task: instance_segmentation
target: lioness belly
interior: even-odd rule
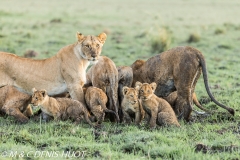
[[[175,86],[174,85],[174,80],[172,79],[168,79],[166,82],[161,84],[162,83],[157,83],[157,87],[155,91],[155,94],[159,97],[165,97],[169,95],[171,93],[176,90]]]

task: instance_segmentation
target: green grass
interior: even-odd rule
[[[159,128],[152,131],[144,127],[129,126],[113,124],[109,122],[104,122],[104,127],[100,130],[95,130],[86,124],[76,126],[69,121],[57,123],[53,122],[47,123],[41,123],[32,119],[25,125],[15,124],[11,117],[0,117],[0,159],[13,159],[8,155],[12,152],[17,153],[15,159],[56,159],[55,155],[45,156],[38,155],[43,151],[55,153],[58,159],[65,159],[66,154],[75,152],[75,158],[83,156],[88,159],[209,159],[239,159],[240,147],[239,141],[240,135],[239,123],[240,119],[239,107],[240,85],[239,79],[240,71],[239,45],[240,39],[240,20],[236,15],[240,14],[239,6],[240,2],[236,0],[227,1],[201,0],[191,1],[185,0],[175,1],[153,0],[147,1],[127,0],[119,1],[115,0],[109,1],[100,0],[88,1],[79,0],[65,1],[50,0],[34,1],[26,0],[22,1],[11,0],[0,2],[0,50],[13,53],[22,56],[29,50],[35,50],[38,54],[37,59],[47,58],[55,54],[61,48],[76,41],[75,35],[77,31],[87,35],[92,34],[97,35],[102,32],[106,32],[108,36],[103,48],[102,54],[111,58],[118,65],[130,65],[137,59],[146,59],[158,53],[152,49],[152,41],[159,32],[158,28],[165,28],[170,39],[167,48],[185,45],[190,45],[202,51],[206,59],[211,89],[217,100],[235,109],[236,113],[233,119],[222,109],[210,102],[203,103],[204,107],[216,110],[220,113],[205,117],[195,117],[195,121],[191,123],[185,123],[180,120],[181,128]],[[195,90],[200,101],[204,102],[207,96],[202,77],[200,77]],[[188,43],[189,36],[196,32],[200,37],[199,41]],[[194,151],[196,144],[202,144],[207,148],[206,153]],[[26,155],[22,157],[21,152]]]

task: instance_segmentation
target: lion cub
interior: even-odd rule
[[[57,98],[49,97],[46,90],[36,90],[34,87],[32,90],[33,93],[31,103],[34,106],[40,106],[41,110],[47,114],[54,117],[54,120],[61,120],[59,119],[65,120],[69,118],[73,120],[77,123],[78,123],[83,119],[85,119],[89,125],[94,126],[90,120],[89,117],[90,115],[88,111],[82,103],[76,100],[71,99],[67,98]]]
[[[155,128],[156,127],[156,123],[160,125],[174,125],[180,127],[180,124],[179,124],[176,116],[172,108],[169,103],[165,100],[156,96],[154,93],[154,92],[156,88],[156,83],[154,82],[150,84],[146,83],[136,82],[136,89],[139,90],[139,95],[143,108],[147,114],[151,117],[150,120],[150,126],[151,128]]]
[[[136,89],[125,86],[122,90],[124,97],[121,104],[122,109],[123,113],[123,121],[130,123],[132,121],[132,117],[136,116],[135,117],[135,122],[136,124],[140,124],[141,121],[144,117],[145,112],[144,111],[142,108],[141,104],[138,99],[138,91]],[[133,115],[135,116],[132,116]]]
[[[28,116],[29,117],[33,115],[32,109],[30,105],[29,105],[31,101],[31,95],[29,95],[25,93],[19,91],[14,87],[10,85],[0,86],[0,113],[9,115],[14,117],[18,122],[23,123],[27,123],[29,120]]]
[[[93,114],[97,119],[97,124],[101,124],[104,119],[105,115],[105,112],[112,113],[117,117],[117,115],[114,111],[110,110],[106,107],[106,104],[108,99],[105,93],[100,89],[96,87],[87,87],[85,93],[85,100],[87,105]]]

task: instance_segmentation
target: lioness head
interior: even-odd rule
[[[144,101],[146,101],[151,98],[154,93],[154,92],[156,88],[156,83],[154,82],[150,84],[146,83],[136,82],[135,87],[139,92],[139,98],[143,100]]]
[[[122,90],[124,97],[124,99],[125,97],[127,101],[133,105],[137,103],[138,101],[138,94],[137,90],[133,89],[135,88],[130,88],[126,86],[124,86]]]
[[[97,36],[93,36],[91,35],[85,36],[82,34],[78,32],[77,33],[77,38],[79,46],[79,50],[80,54],[83,58],[88,60],[89,61],[94,61],[98,60],[99,56],[101,53],[103,44],[104,44],[107,37],[108,36],[104,33],[102,33]]]
[[[44,100],[44,98],[45,98],[47,94],[46,90],[36,90],[34,87],[32,90],[33,93],[32,96],[31,104],[34,106],[39,106],[43,104]]]

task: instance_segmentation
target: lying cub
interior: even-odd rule
[[[180,124],[179,124],[176,116],[172,108],[169,103],[165,100],[156,96],[154,93],[154,92],[156,88],[156,83],[154,82],[150,84],[146,83],[136,82],[136,89],[139,90],[139,95],[143,108],[147,114],[151,117],[150,120],[150,126],[151,128],[155,128],[156,127],[156,123],[160,125],[174,125],[180,127]]]
[[[114,111],[110,110],[106,107],[106,104],[108,99],[105,93],[100,89],[96,87],[87,87],[85,93],[85,100],[87,105],[93,114],[97,119],[97,124],[101,124],[104,119],[105,115],[105,112],[112,113],[117,117],[116,113]]]
[[[29,119],[27,118],[33,115],[32,109],[30,105],[29,105],[31,101],[31,96],[25,93],[23,93],[19,91],[14,87],[9,85],[4,86],[0,87],[0,112],[5,113],[8,115],[13,116],[18,122],[23,123],[27,123]]]
[[[89,123],[89,125],[94,126],[90,120],[89,117],[90,116],[88,111],[82,103],[78,101],[68,98],[57,98],[49,97],[46,90],[36,90],[34,87],[32,90],[33,93],[32,98],[31,104],[32,102],[33,106],[40,106],[41,110],[47,114],[54,117],[54,120],[65,120],[69,118],[73,120],[77,123],[78,123],[83,119]]]
[[[180,111],[175,111],[178,109],[175,106],[177,99],[178,96],[177,91],[175,91],[171,93],[166,97],[161,97],[164,99],[170,104],[175,112],[176,113]],[[195,91],[192,96],[193,101],[193,105],[194,104],[199,108],[204,111],[205,111],[205,112],[200,112],[197,111],[193,109],[193,111],[197,113],[198,114],[205,114],[206,111],[207,114],[208,113],[213,113],[213,112],[209,110],[204,108],[199,102],[197,98]]]
[[[135,122],[136,124],[140,124],[141,121],[144,117],[145,112],[144,111],[138,99],[138,91],[136,89],[125,86],[124,88],[123,86],[122,92],[124,96],[123,100],[122,101],[121,106],[123,113],[123,121],[128,123],[132,122],[132,118],[135,117]]]

